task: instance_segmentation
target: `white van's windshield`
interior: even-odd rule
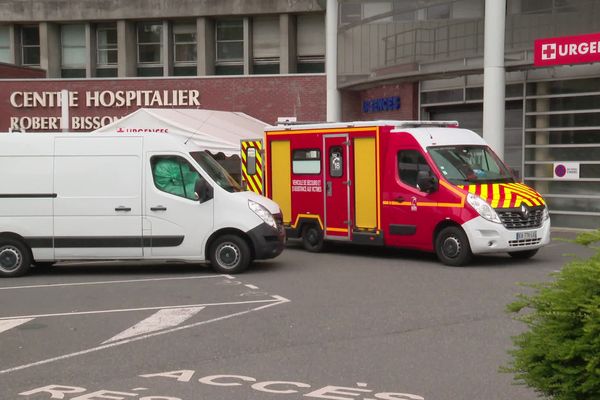
[[[199,151],[190,153],[193,158],[211,178],[214,181],[222,188],[229,192],[239,192],[243,191],[237,181],[227,173],[227,172],[212,156],[205,151]]]
[[[429,147],[428,152],[440,171],[447,180],[455,184],[502,183],[511,183],[515,181],[507,168],[495,155],[487,146],[461,145],[451,146]]]

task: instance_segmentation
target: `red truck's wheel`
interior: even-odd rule
[[[461,228],[456,226],[450,226],[441,230],[437,236],[435,242],[435,249],[439,260],[446,265],[451,266],[462,266],[468,263],[472,256],[471,250],[467,236]]]
[[[313,224],[305,225],[302,231],[302,237],[303,247],[307,250],[311,252],[318,252],[322,251],[324,243],[323,240],[323,233],[320,228]]]

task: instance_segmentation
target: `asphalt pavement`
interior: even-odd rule
[[[64,264],[19,278],[0,280],[0,400],[41,399],[95,400],[100,399],[182,400],[295,399],[303,398],[385,400],[538,399],[533,390],[513,384],[513,376],[497,371],[508,362],[507,350],[511,347],[510,337],[525,328],[505,312],[505,305],[514,299],[516,293],[528,291],[516,283],[545,281],[569,259],[565,254],[574,253],[584,256],[591,252],[569,243],[555,241],[530,260],[514,260],[505,255],[478,257],[469,267],[455,268],[440,265],[434,256],[426,253],[335,244],[321,254],[308,253],[292,242],[279,258],[257,263],[244,274],[233,276],[215,274],[204,265],[92,263]],[[554,237],[573,237],[568,233],[554,233]]]

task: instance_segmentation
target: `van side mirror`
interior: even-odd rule
[[[209,185],[207,181],[203,179],[200,179],[196,182],[194,191],[197,199],[199,203],[203,203],[210,200],[214,197],[213,189],[211,185]]]
[[[434,192],[438,190],[438,178],[429,171],[420,170],[422,171],[418,171],[417,178],[417,184],[419,188],[422,192],[430,193]]]

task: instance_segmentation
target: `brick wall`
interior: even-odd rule
[[[7,131],[15,119],[32,125],[33,118],[38,118],[38,122],[44,122],[40,118],[57,120],[61,113],[59,106],[48,102],[44,106],[16,107],[11,103],[11,95],[17,106],[23,105],[23,92],[33,92],[38,98],[46,92],[51,93],[44,96],[52,97],[63,88],[74,93],[76,105],[70,109],[71,117],[102,117],[108,122],[106,117],[119,117],[127,115],[139,108],[139,106],[87,107],[86,103],[90,93],[106,91],[157,91],[161,93],[177,90],[198,90],[200,106],[192,107],[197,108],[242,112],[273,125],[279,116],[295,117],[300,121],[324,121],[326,117],[326,84],[324,75],[291,75],[286,76],[207,77],[191,78],[72,80],[45,80],[0,81],[0,131]],[[51,125],[46,124],[45,128],[27,130],[53,130]]]
[[[45,78],[46,74],[45,70],[35,68],[13,65],[15,64],[0,63],[0,79],[24,79]]]
[[[344,91],[342,94],[342,110],[343,120],[347,121],[354,120],[384,120],[388,119],[401,120],[413,120],[418,118],[418,85],[415,83],[401,83],[403,84],[385,85],[359,91]],[[373,100],[387,98],[400,97],[400,108],[397,110],[374,112],[364,112],[363,107],[363,102],[367,100]]]

